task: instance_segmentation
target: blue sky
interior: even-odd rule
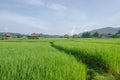
[[[65,34],[69,34],[80,33],[82,32],[100,28],[112,26],[113,27],[120,27],[120,0],[0,0],[0,32],[12,32],[23,33],[27,33],[27,34],[35,32],[36,33],[58,34],[62,35]]]

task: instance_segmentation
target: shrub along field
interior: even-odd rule
[[[68,39],[62,38],[45,38],[47,39],[42,38],[38,40],[17,39],[2,41],[0,41],[0,80],[120,80],[120,39],[107,39],[87,38],[89,39],[84,38],[76,39],[78,38],[71,39],[73,38]],[[98,73],[98,76],[94,75],[94,72]]]
[[[76,60],[73,56],[65,54],[64,52],[60,52],[52,47],[50,46],[49,42],[40,41],[38,42],[37,40],[33,40],[31,41],[22,42],[16,41],[17,42],[11,41],[1,41],[0,44],[0,80],[85,80],[86,78],[86,69],[85,65],[81,63],[76,61]]]

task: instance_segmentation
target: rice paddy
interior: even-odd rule
[[[119,80],[120,78],[120,39],[71,39],[65,39],[60,38],[56,39],[47,38],[45,39],[34,40],[16,39],[5,41],[0,41],[0,80]],[[91,72],[96,72],[100,76],[95,76],[95,74],[93,78],[93,73]],[[107,78],[105,78],[106,76],[107,74]],[[112,76],[117,76],[117,79],[116,77]]]
[[[81,39],[72,39],[70,40],[69,40],[65,42],[66,41],[62,42],[64,41],[60,42],[62,41],[56,42],[54,43],[54,47],[55,47],[62,50],[66,51],[66,52],[71,54],[80,59],[85,63],[89,65],[94,68],[96,67],[101,70],[102,69],[111,74],[119,74],[120,76],[120,45],[116,43],[119,43],[119,40],[116,40],[114,43],[114,40],[110,39],[107,40],[103,39],[99,40],[101,39],[94,40],[90,39],[81,40],[83,39],[79,40]]]
[[[69,55],[67,55],[63,52],[60,52],[50,46],[49,42],[15,42],[11,41],[13,42],[0,42],[0,76],[0,80],[85,80],[86,78],[86,69],[85,65],[81,63],[76,61],[76,60],[73,56]]]

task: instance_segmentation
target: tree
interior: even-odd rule
[[[88,38],[92,37],[91,33],[89,32],[84,32],[82,35],[83,38]]]
[[[115,35],[111,33],[106,34],[110,37],[113,37]]]
[[[119,31],[115,34],[120,34],[120,30],[117,30]]]
[[[75,34],[71,37],[76,38],[78,38],[78,36],[79,35]]]
[[[120,34],[116,34],[111,36],[114,38],[120,38]]]
[[[93,35],[93,37],[99,37],[101,35],[97,32],[96,31]]]
[[[70,35],[66,34],[65,33],[64,38],[69,38],[69,36]]]
[[[120,30],[118,30],[118,32],[111,37],[115,38],[120,38]]]

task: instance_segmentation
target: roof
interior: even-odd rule
[[[35,33],[34,33],[30,35],[27,36],[39,37],[39,35]]]
[[[5,37],[11,37],[13,35],[8,34],[4,34]]]

